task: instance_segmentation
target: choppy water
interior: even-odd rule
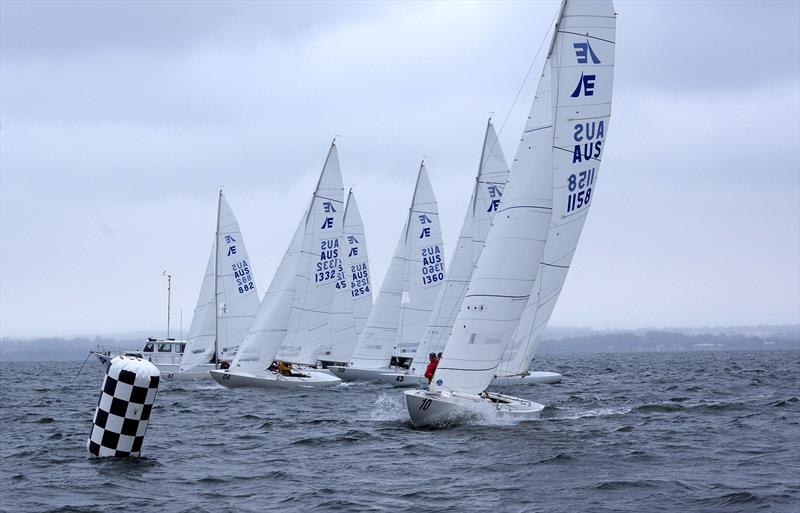
[[[80,363],[1,364],[0,375],[0,508],[5,511],[355,511],[752,511],[798,511],[800,507],[800,352],[759,352],[751,353],[713,353],[550,355],[537,360],[537,369],[558,371],[566,376],[563,384],[522,387],[507,391],[548,405],[542,420],[500,425],[475,423],[446,430],[421,430],[410,427],[399,389],[358,383],[321,391],[226,390],[211,382],[166,383],[160,389],[139,460],[90,459],[85,447],[102,379],[101,366],[93,363],[75,380]]]

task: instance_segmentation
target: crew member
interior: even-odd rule
[[[292,367],[291,363],[280,361],[278,365],[278,372],[283,375],[286,376],[290,376],[292,373]]]
[[[433,352],[429,354],[429,363],[424,374],[427,379],[429,384],[431,382],[435,372],[438,365],[439,360],[436,355],[437,354]]]

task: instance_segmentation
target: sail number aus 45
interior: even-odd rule
[[[566,212],[569,213],[588,205],[591,199],[592,188],[595,178],[595,167],[569,176],[567,180],[567,187],[569,192],[567,199]]]

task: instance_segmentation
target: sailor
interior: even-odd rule
[[[438,365],[439,359],[435,353],[431,352],[429,355],[429,363],[424,374],[427,379],[429,384],[432,380],[434,374]]]
[[[281,361],[278,364],[278,372],[283,375],[286,376],[290,376],[292,373],[292,367],[291,363],[288,363]]]

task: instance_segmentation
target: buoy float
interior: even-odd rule
[[[129,356],[119,356],[112,360],[103,382],[101,393],[87,445],[87,449],[92,456],[101,457],[109,456],[118,457],[139,456],[160,380],[160,372],[155,365],[140,358]]]

